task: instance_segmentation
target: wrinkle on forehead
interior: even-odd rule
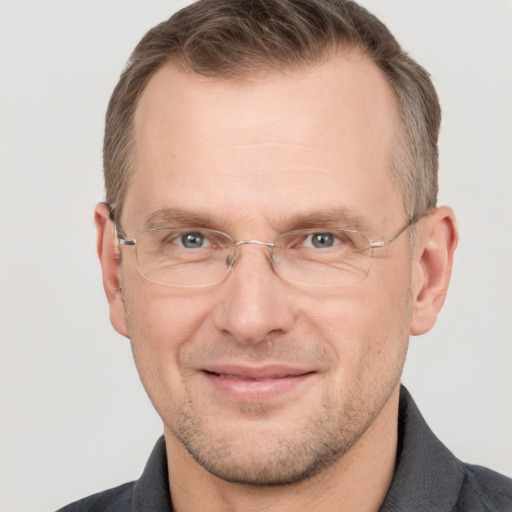
[[[260,141],[262,142],[244,143],[245,144],[239,143],[219,148],[220,151],[224,150],[237,149],[258,149],[273,148],[286,147],[299,149],[313,152],[317,152],[320,150],[311,145],[306,144],[302,144],[294,142],[278,141]]]
[[[170,173],[177,169],[187,179],[196,175],[204,177],[206,173],[219,176],[228,176],[250,181],[259,177],[267,177],[271,180],[279,174],[285,175],[291,184],[298,185],[297,180],[300,176],[325,177],[334,182],[343,178],[343,173],[353,174],[355,169],[363,170],[360,163],[354,158],[348,156],[349,150],[344,151],[346,160],[339,159],[339,152],[329,150],[325,147],[318,147],[312,144],[291,142],[284,140],[276,140],[242,143],[226,143],[221,146],[213,147],[199,153],[194,151],[174,153],[167,158],[166,165]],[[347,142],[339,141],[338,150],[342,152]],[[371,173],[373,168],[369,167],[366,171]],[[174,173],[174,177],[179,181],[180,177]]]
[[[263,177],[271,177],[277,170],[276,166],[270,165],[257,164],[259,165],[244,169],[242,173],[239,167],[230,169],[229,167],[215,168],[204,168],[213,175],[226,176],[250,182],[251,178],[256,179]],[[296,178],[301,175],[306,176],[317,176],[332,177],[332,172],[315,167],[309,166],[280,166],[279,170],[289,173],[290,178]]]

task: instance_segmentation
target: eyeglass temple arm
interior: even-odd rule
[[[114,221],[116,233],[116,238],[119,245],[126,246],[135,246],[136,244],[136,239],[129,239],[126,238],[125,239],[126,235],[119,225]]]
[[[121,238],[122,235],[119,234],[117,238],[119,245],[128,246],[134,246],[136,245],[136,241],[134,238],[133,240]]]
[[[425,216],[430,214],[430,212],[426,214],[420,214],[414,217],[407,223],[396,233],[388,240],[386,241],[374,242],[370,244],[370,248],[375,248],[386,247],[396,240],[401,234]]]

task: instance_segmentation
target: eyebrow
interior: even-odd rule
[[[289,216],[285,215],[279,219],[279,225],[285,227],[286,231],[323,227],[328,227],[346,229],[360,231],[369,234],[371,226],[367,219],[356,213],[345,208],[337,208],[315,212],[306,212],[295,214]]]
[[[368,221],[360,215],[345,208],[336,208],[321,211],[301,212],[290,215],[286,214],[278,217],[277,221],[272,223],[278,232],[321,227],[333,227],[361,231],[369,235],[372,227]],[[200,213],[174,207],[157,210],[148,214],[145,218],[142,225],[143,231],[159,227],[178,227],[183,226],[198,227],[223,230],[229,224],[228,217],[215,217],[206,213]]]
[[[215,225],[222,224],[223,219],[219,219],[215,220],[210,214],[198,213],[178,208],[164,208],[150,213],[145,218],[142,225],[143,231],[158,227],[175,227],[184,226],[210,228]]]

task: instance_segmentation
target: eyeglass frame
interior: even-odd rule
[[[408,229],[431,212],[424,214],[418,214],[411,219],[393,235],[388,240],[382,241],[372,242],[368,236],[360,231],[341,228],[310,228],[302,230],[294,230],[281,233],[277,237],[304,231],[309,231],[327,232],[333,229],[349,233],[356,233],[362,235],[371,242],[368,247],[371,251],[369,260],[373,261],[373,249],[383,248],[388,246],[393,243],[396,239]],[[222,279],[213,283],[194,285],[188,285],[168,284],[153,280],[145,275],[141,270],[137,258],[137,268],[141,276],[148,281],[163,286],[179,288],[195,288],[213,286],[222,282],[226,279],[231,272],[239,257],[232,257],[227,265],[228,269],[226,273]],[[272,249],[278,246],[274,243],[255,240],[244,240],[236,241],[227,233],[213,229],[201,228],[190,226],[190,230],[197,229],[204,229],[224,235],[232,242],[233,256],[235,249],[243,245],[250,244],[260,245]],[[114,210],[109,206],[110,218],[114,223],[116,230],[116,239],[120,246],[136,247],[137,238],[131,239],[124,238],[126,234],[116,220]],[[369,275],[371,268],[371,263],[366,274],[361,280],[350,283],[337,285],[314,284],[290,280],[283,277],[276,268],[274,260],[270,259],[271,266],[277,275],[282,279],[288,282],[309,286],[338,287],[348,286],[351,284],[356,284],[362,281]],[[178,228],[167,227],[161,228],[154,228],[146,230],[142,233],[159,230],[176,229],[188,229],[189,225]]]

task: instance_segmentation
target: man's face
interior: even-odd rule
[[[227,480],[258,484],[297,482],[335,463],[386,415],[392,415],[389,404],[396,395],[407,348],[410,323],[411,266],[407,237],[402,235],[392,246],[375,251],[370,275],[362,282],[344,287],[311,287],[284,282],[272,269],[264,246],[242,245],[239,260],[228,277],[218,285],[195,288],[172,288],[149,282],[137,272],[134,248],[122,248],[122,282],[127,328],[141,380],[164,422],[169,453],[187,450],[206,470]],[[359,219],[357,227],[375,241],[387,239],[405,223],[401,196],[391,178],[392,153],[399,121],[392,92],[374,65],[358,55],[339,56],[305,71],[273,72],[248,80],[212,79],[184,72],[168,63],[155,74],[144,91],[135,116],[136,145],[134,178],[128,189],[121,224],[127,234],[137,237],[149,217],[156,219],[150,227],[172,227],[199,224],[231,234],[234,239],[272,242],[279,233],[296,229],[313,218],[331,215],[317,222],[323,227],[347,227],[345,216]]]

